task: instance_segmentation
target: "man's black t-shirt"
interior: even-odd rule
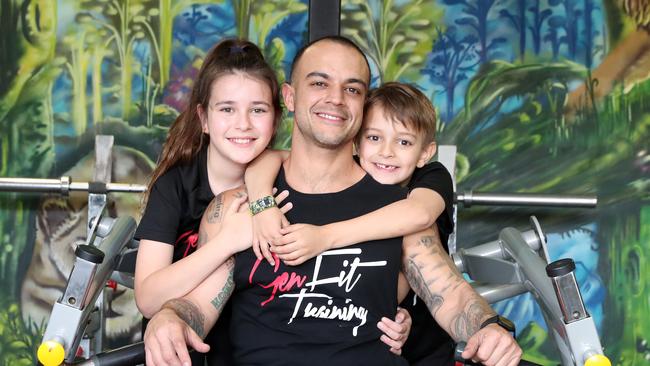
[[[412,365],[454,365],[454,350],[453,341],[449,336],[437,323],[431,315],[424,301],[416,296],[412,289],[400,306],[408,310],[412,318],[412,327],[407,341],[403,348],[403,355]],[[436,221],[441,241],[446,251],[448,252],[448,237],[453,231],[453,186],[451,176],[444,166],[438,162],[432,162],[422,168],[416,169],[407,186],[410,192],[416,188],[424,188],[433,190],[441,195],[445,203],[445,208]]]
[[[397,304],[396,298],[397,280],[401,265],[401,237],[358,244],[341,249],[327,251],[298,266],[286,266],[278,259],[273,267],[265,260],[257,260],[251,248],[236,255],[231,333],[236,364],[243,365],[407,365],[406,360],[391,353],[388,346],[380,342],[381,333],[375,324],[383,317],[394,318]],[[281,169],[275,185],[280,191],[287,189],[294,208],[286,214],[289,222],[322,225],[363,215],[405,197],[405,191],[399,187],[379,184],[368,175],[352,186],[340,192],[323,194],[304,194],[290,188]]]

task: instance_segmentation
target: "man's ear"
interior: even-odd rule
[[[209,133],[207,119],[207,114],[206,112],[201,105],[202,104],[197,104],[196,109],[197,114],[199,118],[201,124],[202,132],[207,134]]]
[[[437,149],[437,145],[436,142],[431,142],[426,146],[424,147],[416,166],[419,168],[423,167],[435,154]]]
[[[294,104],[294,94],[295,92],[293,87],[288,83],[283,83],[282,85],[282,89],[281,89],[284,101],[286,107],[289,111],[293,112],[295,111]]]

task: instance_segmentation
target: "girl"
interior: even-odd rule
[[[246,166],[266,148],[273,136],[281,115],[278,86],[274,72],[265,61],[258,47],[251,42],[231,39],[220,42],[207,55],[194,84],[188,105],[172,125],[157,166],[150,181],[144,214],[135,235],[140,240],[135,273],[135,290],[136,304],[146,319],[158,311],[165,301],[182,296],[198,285],[222,263],[241,248],[233,248],[217,237],[196,249],[202,238],[198,231],[201,218],[207,205],[220,193],[243,184],[243,177]],[[228,332],[222,321],[221,331]],[[242,197],[238,203],[244,203],[246,198]],[[221,340],[228,337],[217,337]]]

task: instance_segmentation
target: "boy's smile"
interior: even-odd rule
[[[428,146],[424,146],[424,136],[401,122],[388,118],[385,114],[382,106],[378,104],[371,107],[367,112],[364,119],[358,149],[361,167],[377,181],[383,184],[401,184],[408,181],[416,167],[422,167],[431,157]]]

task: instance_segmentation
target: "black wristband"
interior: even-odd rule
[[[499,315],[495,315],[487,319],[481,324],[480,329],[482,329],[488,325],[493,323],[498,325],[508,331],[512,333],[514,338],[515,332],[515,326],[513,322],[506,318]]]

